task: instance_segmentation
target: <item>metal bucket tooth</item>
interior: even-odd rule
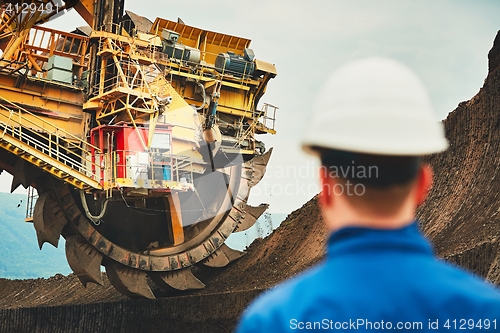
[[[266,166],[267,166],[268,163],[270,158],[273,151],[273,150],[272,146],[268,151],[263,154],[252,159],[251,161],[254,161],[255,164],[260,164]]]
[[[55,247],[57,247],[62,230],[66,224],[67,220],[59,203],[51,191],[41,193],[37,201],[34,210],[33,219],[34,229],[35,227],[40,250],[42,247],[44,242],[48,242]]]
[[[77,276],[85,288],[88,282],[92,282],[103,286],[103,283],[100,268],[103,256],[90,244],[85,241],[80,235],[74,235],[66,237],[66,256],[70,267]]]
[[[258,218],[266,211],[269,206],[268,204],[259,204],[261,205],[257,206],[246,205],[244,218],[242,218],[234,231],[235,232],[239,232],[244,231],[248,229],[253,226]]]
[[[147,283],[146,277],[147,277],[146,272],[124,266],[115,262],[110,261],[105,265],[108,278],[111,284],[121,293],[133,299],[144,298],[154,299],[155,297]]]
[[[249,161],[243,163],[241,175],[241,180],[240,185],[238,191],[238,197],[242,200],[246,202],[248,198],[249,194],[251,188],[259,183],[263,177],[266,171],[266,168],[273,150],[271,147],[267,152],[262,155],[255,157]]]
[[[273,150],[273,148],[270,148],[267,152],[250,160],[248,163],[250,163],[253,168],[252,186],[254,186],[258,184],[263,177],[266,171],[266,168]]]
[[[241,257],[246,253],[229,248],[226,244],[224,244],[204,261],[203,264],[210,267],[224,267],[233,261]]]
[[[187,290],[202,289],[206,286],[199,279],[194,276],[190,268],[185,269],[177,270],[169,272],[153,272],[148,274],[155,284],[163,289],[167,289],[172,288],[179,290]]]
[[[242,169],[241,179],[238,190],[237,191],[237,197],[241,200],[246,203],[248,199],[250,190],[252,186],[251,180],[252,174],[252,168],[247,166],[245,162]]]
[[[11,193],[14,192],[21,184],[25,188],[33,184],[38,172],[38,170],[34,168],[22,159],[17,159],[15,164],[13,177],[11,185]]]

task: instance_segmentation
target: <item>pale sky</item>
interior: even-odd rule
[[[462,101],[468,100],[478,92],[487,74],[487,56],[500,25],[500,1],[494,0],[420,0],[353,0],[349,1],[327,0],[294,1],[286,0],[255,0],[250,2],[222,0],[147,1],[127,0],[126,9],[154,20],[157,15],[174,21],[179,17],[187,24],[209,30],[250,38],[256,58],[277,64],[278,76],[270,82],[266,94],[261,101],[270,103],[279,107],[276,124],[277,136],[260,136],[268,147],[275,147],[265,178],[251,193],[250,203],[257,205],[262,202],[270,203],[270,211],[288,213],[298,208],[318,192],[314,160],[300,151],[300,141],[303,125],[307,120],[318,90],[332,71],[346,61],[372,55],[380,55],[394,58],[414,69],[427,86],[438,117],[443,120]],[[73,10],[54,21],[49,22],[49,26],[68,31],[84,23]],[[0,191],[10,191],[10,178],[4,174],[0,177]]]

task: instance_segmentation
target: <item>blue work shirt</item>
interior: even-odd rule
[[[244,313],[238,328],[238,333],[255,332],[329,331],[342,331],[379,332],[385,330],[423,332],[500,332],[500,291],[493,286],[462,270],[435,258],[431,246],[419,231],[418,224],[414,223],[400,229],[386,230],[352,227],[342,229],[332,234],[328,240],[326,260],[317,266],[259,296]]]

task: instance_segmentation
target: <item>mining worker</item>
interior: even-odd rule
[[[320,178],[322,189],[319,199],[324,220],[330,232],[325,260],[317,266],[264,293],[246,310],[238,326],[238,332],[282,332],[306,330],[366,331],[395,330],[422,332],[485,331],[500,331],[500,291],[477,277],[434,257],[432,247],[420,232],[414,211],[425,199],[432,185],[433,173],[431,167],[422,160],[421,156],[444,151],[448,145],[442,124],[435,118],[424,86],[412,71],[396,61],[382,58],[369,58],[350,63],[337,70],[328,81],[319,96],[317,105],[306,128],[303,140],[303,149],[321,159]]]

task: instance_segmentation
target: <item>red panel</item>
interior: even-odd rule
[[[130,127],[125,127],[124,129],[123,127],[124,135],[124,146],[123,150],[130,152],[132,151],[136,152],[137,151],[144,151],[144,148],[141,142],[139,137],[139,133],[140,133],[144,143],[146,144],[147,142],[147,134],[145,133],[145,129],[141,129],[135,130],[134,128]]]
[[[102,125],[91,130],[91,144],[99,148],[104,152],[104,145],[106,136],[112,132],[114,133],[116,154],[116,178],[126,178],[126,160],[129,155],[135,155],[136,153],[145,151],[144,145],[148,145],[148,128],[140,127],[137,130],[131,126],[112,126]],[[171,128],[168,126],[158,126],[155,132],[162,133],[169,133],[171,138]],[[94,149],[92,147],[93,162],[99,165],[100,161],[95,155]],[[104,175],[104,170],[100,170],[102,179]],[[140,137],[142,137],[142,141],[141,143]]]
[[[116,177],[119,178],[125,178],[126,174],[126,165],[125,167],[126,158],[124,150],[125,145],[124,142],[124,133],[123,128],[117,128],[115,131],[116,142],[117,158],[116,162],[117,164],[117,173]]]

